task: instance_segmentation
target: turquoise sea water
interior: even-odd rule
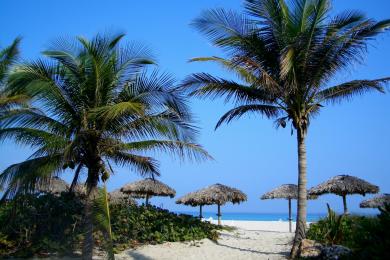
[[[229,212],[223,213],[222,211],[222,220],[234,220],[257,221],[288,221],[288,214],[280,213],[227,213]],[[316,214],[307,214],[307,221],[310,222],[316,221],[326,216],[326,214],[322,213]],[[206,219],[210,218],[217,219],[216,212],[203,212],[203,217]],[[188,215],[198,216],[200,212],[191,212],[181,211],[175,213],[190,214]],[[295,213],[292,217],[295,222]]]

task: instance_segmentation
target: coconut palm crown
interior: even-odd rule
[[[0,186],[5,189],[5,196],[9,197],[33,190],[37,183],[42,184],[49,181],[51,177],[65,172],[74,174],[71,188],[75,187],[82,174],[86,174],[87,195],[92,199],[96,197],[98,182],[107,180],[113,171],[112,163],[122,166],[130,167],[137,173],[144,176],[152,176],[159,175],[158,162],[153,158],[144,154],[148,151],[167,152],[182,158],[203,159],[210,157],[202,147],[194,143],[196,136],[196,128],[192,125],[191,114],[186,103],[185,97],[174,84],[174,80],[169,75],[146,71],[147,66],[155,63],[146,47],[135,44],[120,44],[124,34],[116,35],[98,35],[90,40],[79,36],[75,41],[63,39],[54,42],[52,47],[43,53],[47,58],[18,65],[9,77],[7,91],[11,94],[22,94],[31,97],[35,110],[15,109],[1,118],[0,140],[9,138],[20,144],[29,146],[35,150],[27,160],[10,166],[0,174]],[[92,232],[86,236],[92,237]]]
[[[224,97],[226,102],[232,101],[235,106],[220,118],[215,128],[248,114],[255,114],[274,119],[276,126],[286,127],[290,121],[292,131],[296,132],[298,142],[299,174],[298,180],[299,192],[297,224],[293,255],[297,253],[297,245],[305,235],[306,209],[306,159],[305,140],[310,122],[325,105],[339,102],[370,91],[384,92],[383,86],[390,78],[354,80],[333,86],[328,85],[333,76],[357,61],[361,60],[366,49],[367,42],[389,27],[390,20],[378,21],[367,18],[360,12],[348,11],[332,17],[330,14],[331,4],[330,0],[298,0],[294,1],[274,0],[244,0],[245,14],[223,9],[206,10],[193,22],[193,26],[206,36],[214,45],[222,49],[226,54],[226,58],[216,57],[207,57],[195,58],[190,61],[213,61],[239,77],[238,81],[218,77],[205,73],[196,73],[186,78],[182,85],[193,96],[215,98]]]

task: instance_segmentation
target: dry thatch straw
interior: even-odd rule
[[[37,185],[37,186],[36,190],[40,192],[47,193],[59,193],[64,192],[69,190],[69,185],[65,181],[60,178],[56,176],[51,178],[50,178],[49,182],[46,184]]]
[[[119,190],[121,189],[117,189],[113,191],[108,193],[109,197],[109,199],[110,203],[114,204],[127,203],[132,205],[136,205],[136,203],[134,199],[129,196],[129,195],[124,193]]]
[[[387,204],[389,204],[390,206],[390,194],[381,194],[369,199],[365,200],[360,203],[360,207],[363,208],[376,208],[383,207]]]
[[[291,233],[292,229],[291,224],[292,219],[291,214],[291,200],[294,199],[298,199],[298,186],[294,184],[284,184],[280,186],[269,192],[268,192],[261,196],[262,201],[263,200],[268,199],[286,199],[288,200],[289,220],[289,230]],[[308,196],[308,199],[314,199],[318,196]]]
[[[145,204],[148,204],[148,201],[150,197],[155,196],[168,196],[172,198],[176,195],[176,191],[167,185],[157,180],[150,178],[146,178],[146,179],[127,184],[120,189],[121,192],[128,194],[133,197],[138,198],[145,198],[146,200]]]
[[[353,194],[360,194],[364,196],[369,193],[379,193],[379,187],[359,178],[353,176],[345,175],[338,175],[325,182],[318,185],[318,186],[314,187],[309,190],[309,195],[320,195],[330,193],[332,193],[343,197],[344,210],[344,214],[348,214],[346,199],[346,195]]]
[[[83,184],[76,184],[73,189],[73,192],[77,193],[79,195],[86,195],[87,191],[86,186]]]
[[[201,201],[197,199],[200,197],[197,193],[198,192],[191,192],[183,196],[176,200],[177,205],[178,204],[182,204],[191,206],[196,207],[194,206],[199,206],[200,208],[199,218],[202,219],[203,217],[202,210],[203,204],[199,204],[200,202]]]
[[[284,184],[276,188],[268,192],[261,196],[262,201],[263,200],[268,199],[297,199],[298,197],[298,186],[294,184]]]
[[[284,184],[280,186],[269,192],[268,192],[261,196],[262,201],[263,200],[268,199],[298,199],[298,186],[294,184]],[[315,195],[308,195],[308,199],[315,199],[319,196]]]
[[[200,211],[200,218],[202,215],[202,206],[205,205],[214,205],[214,204],[218,205],[218,224],[220,224],[221,217],[220,206],[228,202],[232,202],[233,204],[242,202],[247,200],[247,196],[241,191],[237,189],[233,188],[220,184],[215,184],[202,189],[195,192],[190,193],[178,199],[175,203],[188,205],[193,206],[201,206]]]

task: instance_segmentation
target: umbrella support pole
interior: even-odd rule
[[[343,196],[342,194],[343,199],[344,213],[344,215],[348,215],[349,214],[348,211],[346,197],[345,193]]]
[[[288,202],[288,208],[289,212],[288,210],[289,214],[288,212],[289,216],[288,218],[289,222],[289,231],[291,234],[292,230],[292,224],[291,220],[292,222],[291,211],[291,200],[289,197]]]
[[[200,208],[199,219],[202,219],[203,218],[202,211],[202,205],[200,205]]]
[[[149,202],[149,196],[147,193],[145,200],[145,206],[147,206]]]
[[[217,213],[218,219],[218,225],[221,225],[221,215],[222,217],[221,212],[220,206],[222,205],[218,204],[218,215]]]

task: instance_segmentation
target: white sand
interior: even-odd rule
[[[194,259],[204,260],[209,259],[226,260],[233,259],[237,260],[252,259],[286,259],[291,248],[291,242],[294,234],[288,232],[288,222],[276,221],[223,221],[222,225],[228,225],[238,227],[233,232],[222,231],[218,242],[216,243],[208,239],[204,239],[200,241],[183,243],[177,242],[171,242],[158,245],[149,245],[143,246],[134,250],[127,250],[117,255],[115,259],[163,260],[170,260]]]
[[[287,221],[242,221],[228,220],[224,220],[226,221],[222,221],[222,225],[226,225],[235,227],[240,228],[246,230],[267,231],[284,232],[288,232],[289,230],[289,222]],[[296,223],[292,221],[292,232],[294,232]],[[211,220],[210,222],[214,224],[217,224],[217,220]]]

